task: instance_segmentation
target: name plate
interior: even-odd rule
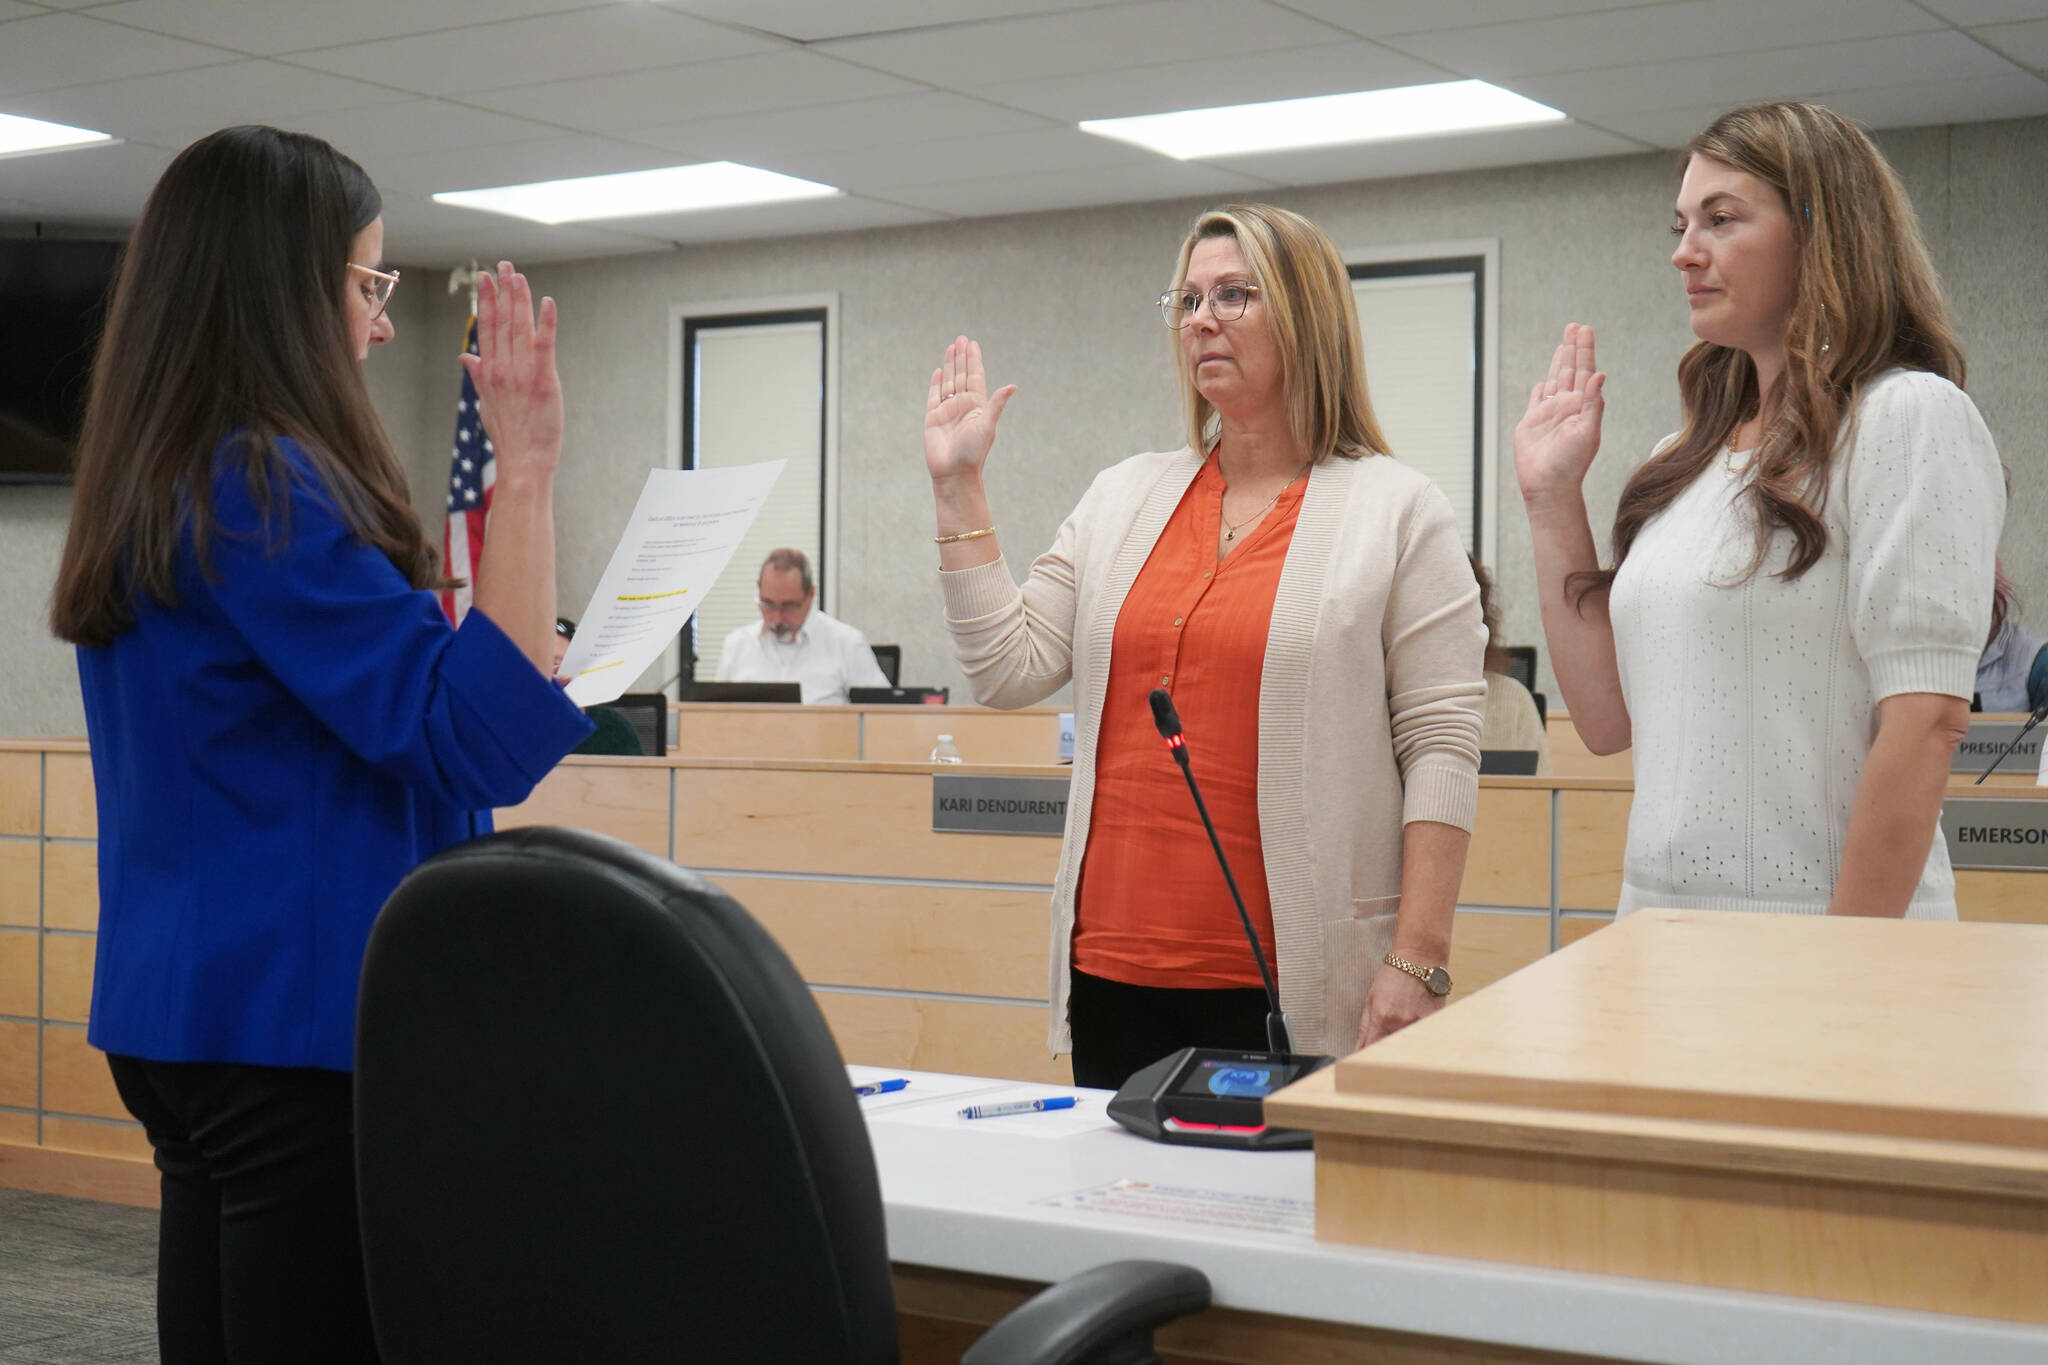
[[[1952,760],[1952,772],[1980,773],[2001,754],[2023,727],[2023,722],[1991,721],[1971,721],[1965,737],[1957,747]],[[2044,737],[2048,737],[2048,725],[2037,727],[1998,766],[1996,773],[2033,774],[2039,771]]]
[[[1066,778],[933,775],[932,829],[936,832],[959,832],[1063,836],[1071,782]]]
[[[1952,865],[1959,868],[2048,870],[2048,801],[1977,798],[1952,798],[1944,802],[1940,820],[1942,831],[1947,841]]]

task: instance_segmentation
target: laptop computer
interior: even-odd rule
[[[679,701],[690,703],[720,702],[725,703],[801,703],[801,685],[795,682],[723,682],[694,680],[679,684]]]
[[[849,703],[857,705],[908,704],[943,705],[948,703],[950,694],[948,688],[855,686],[848,689]]]

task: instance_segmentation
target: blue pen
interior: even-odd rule
[[[894,1092],[904,1089],[910,1083],[904,1078],[892,1078],[868,1084],[853,1086],[855,1096],[869,1096]]]
[[[1077,1102],[1074,1096],[1063,1096],[1032,1100],[988,1105],[969,1106],[958,1111],[958,1116],[963,1119],[979,1119],[1073,1108]]]

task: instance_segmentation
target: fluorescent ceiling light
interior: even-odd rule
[[[6,114],[0,114],[0,156],[43,151],[114,141],[112,137],[105,133]]]
[[[1124,118],[1083,121],[1078,126],[1086,132],[1139,145],[1177,159],[1211,158],[1288,149],[1404,139],[1566,120],[1563,113],[1483,81],[1459,81]]]
[[[549,224],[683,212],[841,195],[845,192],[833,187],[731,162],[723,161],[484,189],[434,193],[434,202],[493,212]]]

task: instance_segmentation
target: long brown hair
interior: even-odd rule
[[[186,541],[210,578],[214,477],[240,470],[273,538],[285,535],[289,470],[273,444],[278,436],[297,440],[354,535],[385,554],[416,588],[440,585],[438,557],[410,503],[405,476],[372,406],[353,349],[343,303],[354,237],[381,214],[381,199],[360,167],[321,139],[266,127],[244,126],[213,133],[178,154],[153,190],[125,250],[93,369],[77,460],[77,485],[50,616],[52,633],[79,646],[105,646],[133,625],[139,601],[176,606],[178,565]],[[216,464],[216,449],[237,429],[248,434]]]
[[[1233,204],[1203,212],[1182,244],[1171,288],[1182,288],[1192,252],[1200,241],[1219,237],[1235,240],[1255,278],[1278,344],[1293,436],[1315,462],[1336,454],[1354,457],[1387,453],[1386,442],[1373,413],[1366,384],[1362,340],[1349,276],[1340,253],[1321,230],[1301,215],[1265,204]],[[1175,352],[1189,447],[1205,452],[1218,414],[1197,389],[1176,343]]]
[[[1805,102],[1748,105],[1722,115],[1691,140],[1681,153],[1680,172],[1697,155],[1759,178],[1779,193],[1792,221],[1799,261],[1796,295],[1787,328],[1787,365],[1770,405],[1744,494],[1756,527],[1756,548],[1745,579],[1761,569],[1776,530],[1789,529],[1795,543],[1782,577],[1797,578],[1821,558],[1829,539],[1823,516],[1830,469],[1865,386],[1893,367],[1929,371],[1962,386],[1965,362],[1912,206],[1894,171],[1861,128],[1832,111]],[[1689,348],[1677,369],[1685,423],[1675,439],[1634,472],[1620,498],[1613,535],[1614,568],[1573,576],[1579,599],[1608,587],[1641,528],[1682,493],[1762,404],[1755,367],[1746,352],[1701,341]]]

